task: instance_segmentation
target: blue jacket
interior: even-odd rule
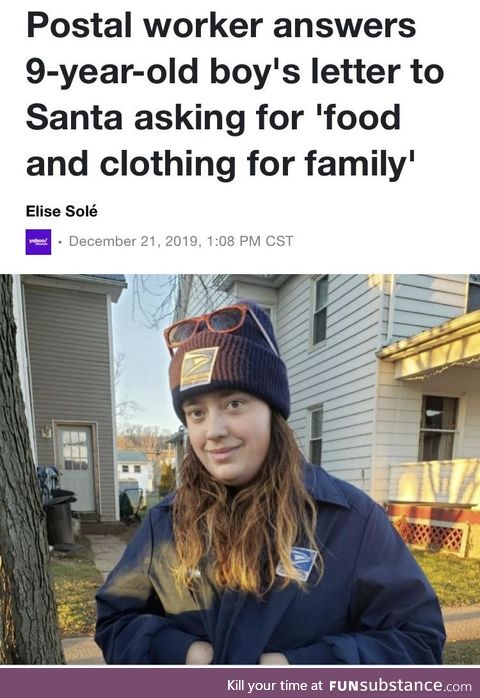
[[[263,652],[283,652],[291,664],[395,664],[441,664],[445,633],[438,601],[426,578],[389,521],[383,509],[358,489],[329,475],[322,468],[306,465],[305,472],[307,488],[318,503],[318,544],[323,556],[324,570],[319,584],[315,568],[307,580],[307,592],[292,583],[283,590],[276,586],[262,599],[230,590],[220,590],[207,578],[199,578],[198,589],[178,593],[170,570],[175,556],[170,515],[171,495],[152,509],[97,596],[98,614],[96,640],[109,664],[184,664],[189,644],[198,639],[210,642],[214,649],[213,664],[239,665],[256,664]]]

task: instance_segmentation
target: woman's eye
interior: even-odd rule
[[[187,412],[187,417],[189,417],[193,419],[197,419],[201,417],[202,413],[203,412],[199,409],[192,409],[188,411]]]
[[[229,402],[229,406],[234,409],[238,409],[242,404],[243,403],[239,400],[232,400]]]

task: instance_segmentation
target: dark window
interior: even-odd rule
[[[468,298],[467,301],[467,313],[480,309],[480,274],[470,274],[469,277]]]
[[[315,287],[313,315],[313,346],[322,342],[326,339],[327,313],[328,293],[328,276],[323,276],[315,281]]]
[[[323,419],[323,407],[318,407],[310,412],[310,461],[314,464],[321,465],[322,449]]]
[[[453,447],[457,424],[458,398],[425,395],[422,401],[422,411],[420,431],[419,454],[419,461],[442,460],[451,460],[453,456]]]

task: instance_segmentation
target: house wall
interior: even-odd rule
[[[185,316],[194,316],[209,312],[223,305],[235,302],[235,296],[220,289],[216,284],[219,278],[218,275],[193,275],[189,289],[188,300],[186,304],[186,309]]]
[[[34,459],[36,460],[36,447],[34,433],[34,420],[31,397],[27,342],[25,327],[25,323],[21,279],[19,275],[13,275],[13,311],[15,322],[17,328],[16,339],[16,347],[20,381],[23,397],[29,433],[30,443]]]
[[[153,491],[153,479],[152,466],[145,463],[137,463],[139,464],[119,462],[118,465],[118,476],[120,485],[125,482],[133,480],[137,481],[138,485],[143,491],[143,496],[148,492]],[[129,470],[128,473],[123,472],[123,466],[128,465]],[[135,465],[140,465],[140,472],[135,472]]]
[[[280,288],[277,315],[277,325],[280,347],[289,372],[292,406],[290,422],[305,453],[309,453],[309,432],[310,410],[323,403],[322,466],[330,472],[366,490],[370,488],[370,474],[372,458],[372,437],[374,413],[375,369],[374,352],[378,341],[380,304],[383,302],[379,285],[367,275],[329,275],[326,341],[314,348],[310,346],[313,277],[302,275],[292,277]]]
[[[322,449],[322,464],[329,471],[365,489],[370,488],[370,471],[372,459],[371,436],[373,429],[375,377],[376,365],[374,353],[379,341],[379,309],[384,313],[385,303],[378,281],[367,275],[334,275],[329,278],[329,297],[327,317],[327,338],[325,343],[313,349],[310,338],[312,277],[305,275],[292,276],[278,289],[237,281],[229,295],[209,290],[212,307],[243,297],[251,297],[272,308],[272,317],[281,354],[288,368],[291,391],[292,413],[290,421],[302,450],[309,455],[309,423],[310,409],[322,403],[324,407],[324,425]],[[194,279],[188,312],[195,314],[203,312],[205,307],[205,293],[203,285]],[[212,277],[203,276],[204,284],[210,288]]]
[[[375,456],[375,484],[372,495],[379,501],[388,499],[390,468],[398,464],[416,462],[418,458],[422,395],[435,394],[459,398],[458,433],[455,439],[453,457],[457,459],[475,459],[480,457],[480,369],[459,366],[449,368],[446,372],[412,381],[399,381],[394,378],[394,363],[379,362],[379,379],[377,405],[377,430]]]
[[[428,328],[436,326],[461,315],[465,312],[468,275],[414,275],[400,274],[395,276],[395,287],[393,296],[394,322],[392,328],[392,336],[389,340],[390,343],[412,336]]]
[[[415,382],[400,382],[394,378],[394,365],[377,359],[375,354],[379,347],[410,336],[459,316],[465,312],[468,275],[396,275],[392,294],[390,275],[330,275],[327,317],[327,337],[325,343],[313,348],[310,341],[313,275],[290,275],[278,290],[236,281],[231,296],[210,290],[211,307],[243,297],[252,297],[265,304],[273,304],[273,318],[281,354],[287,365],[291,390],[292,410],[290,421],[301,447],[309,455],[309,416],[312,408],[323,404],[322,465],[330,472],[363,488],[379,501],[387,500],[390,464],[417,461],[422,394],[426,391],[462,395],[462,430],[457,439],[457,458],[479,458],[480,391],[477,387],[480,370],[454,368],[442,375]],[[201,313],[205,308],[205,292],[202,285],[194,279],[188,312]],[[210,287],[214,276],[203,276],[204,284]]]
[[[55,420],[96,422],[98,429],[98,452],[101,516],[102,520],[115,520],[116,510],[114,440],[112,425],[112,406],[113,402],[110,369],[110,355],[108,321],[108,296],[104,294],[84,292],[68,289],[25,285],[25,300],[33,399],[34,404],[38,463],[42,465],[54,464],[54,439],[41,438],[41,428]]]

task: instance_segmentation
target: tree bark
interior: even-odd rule
[[[12,303],[12,276],[0,274],[0,664],[59,664],[64,662],[50,571],[48,543],[46,533],[45,518],[36,477],[36,470],[31,450],[28,429],[19,377],[15,338],[16,331]]]

